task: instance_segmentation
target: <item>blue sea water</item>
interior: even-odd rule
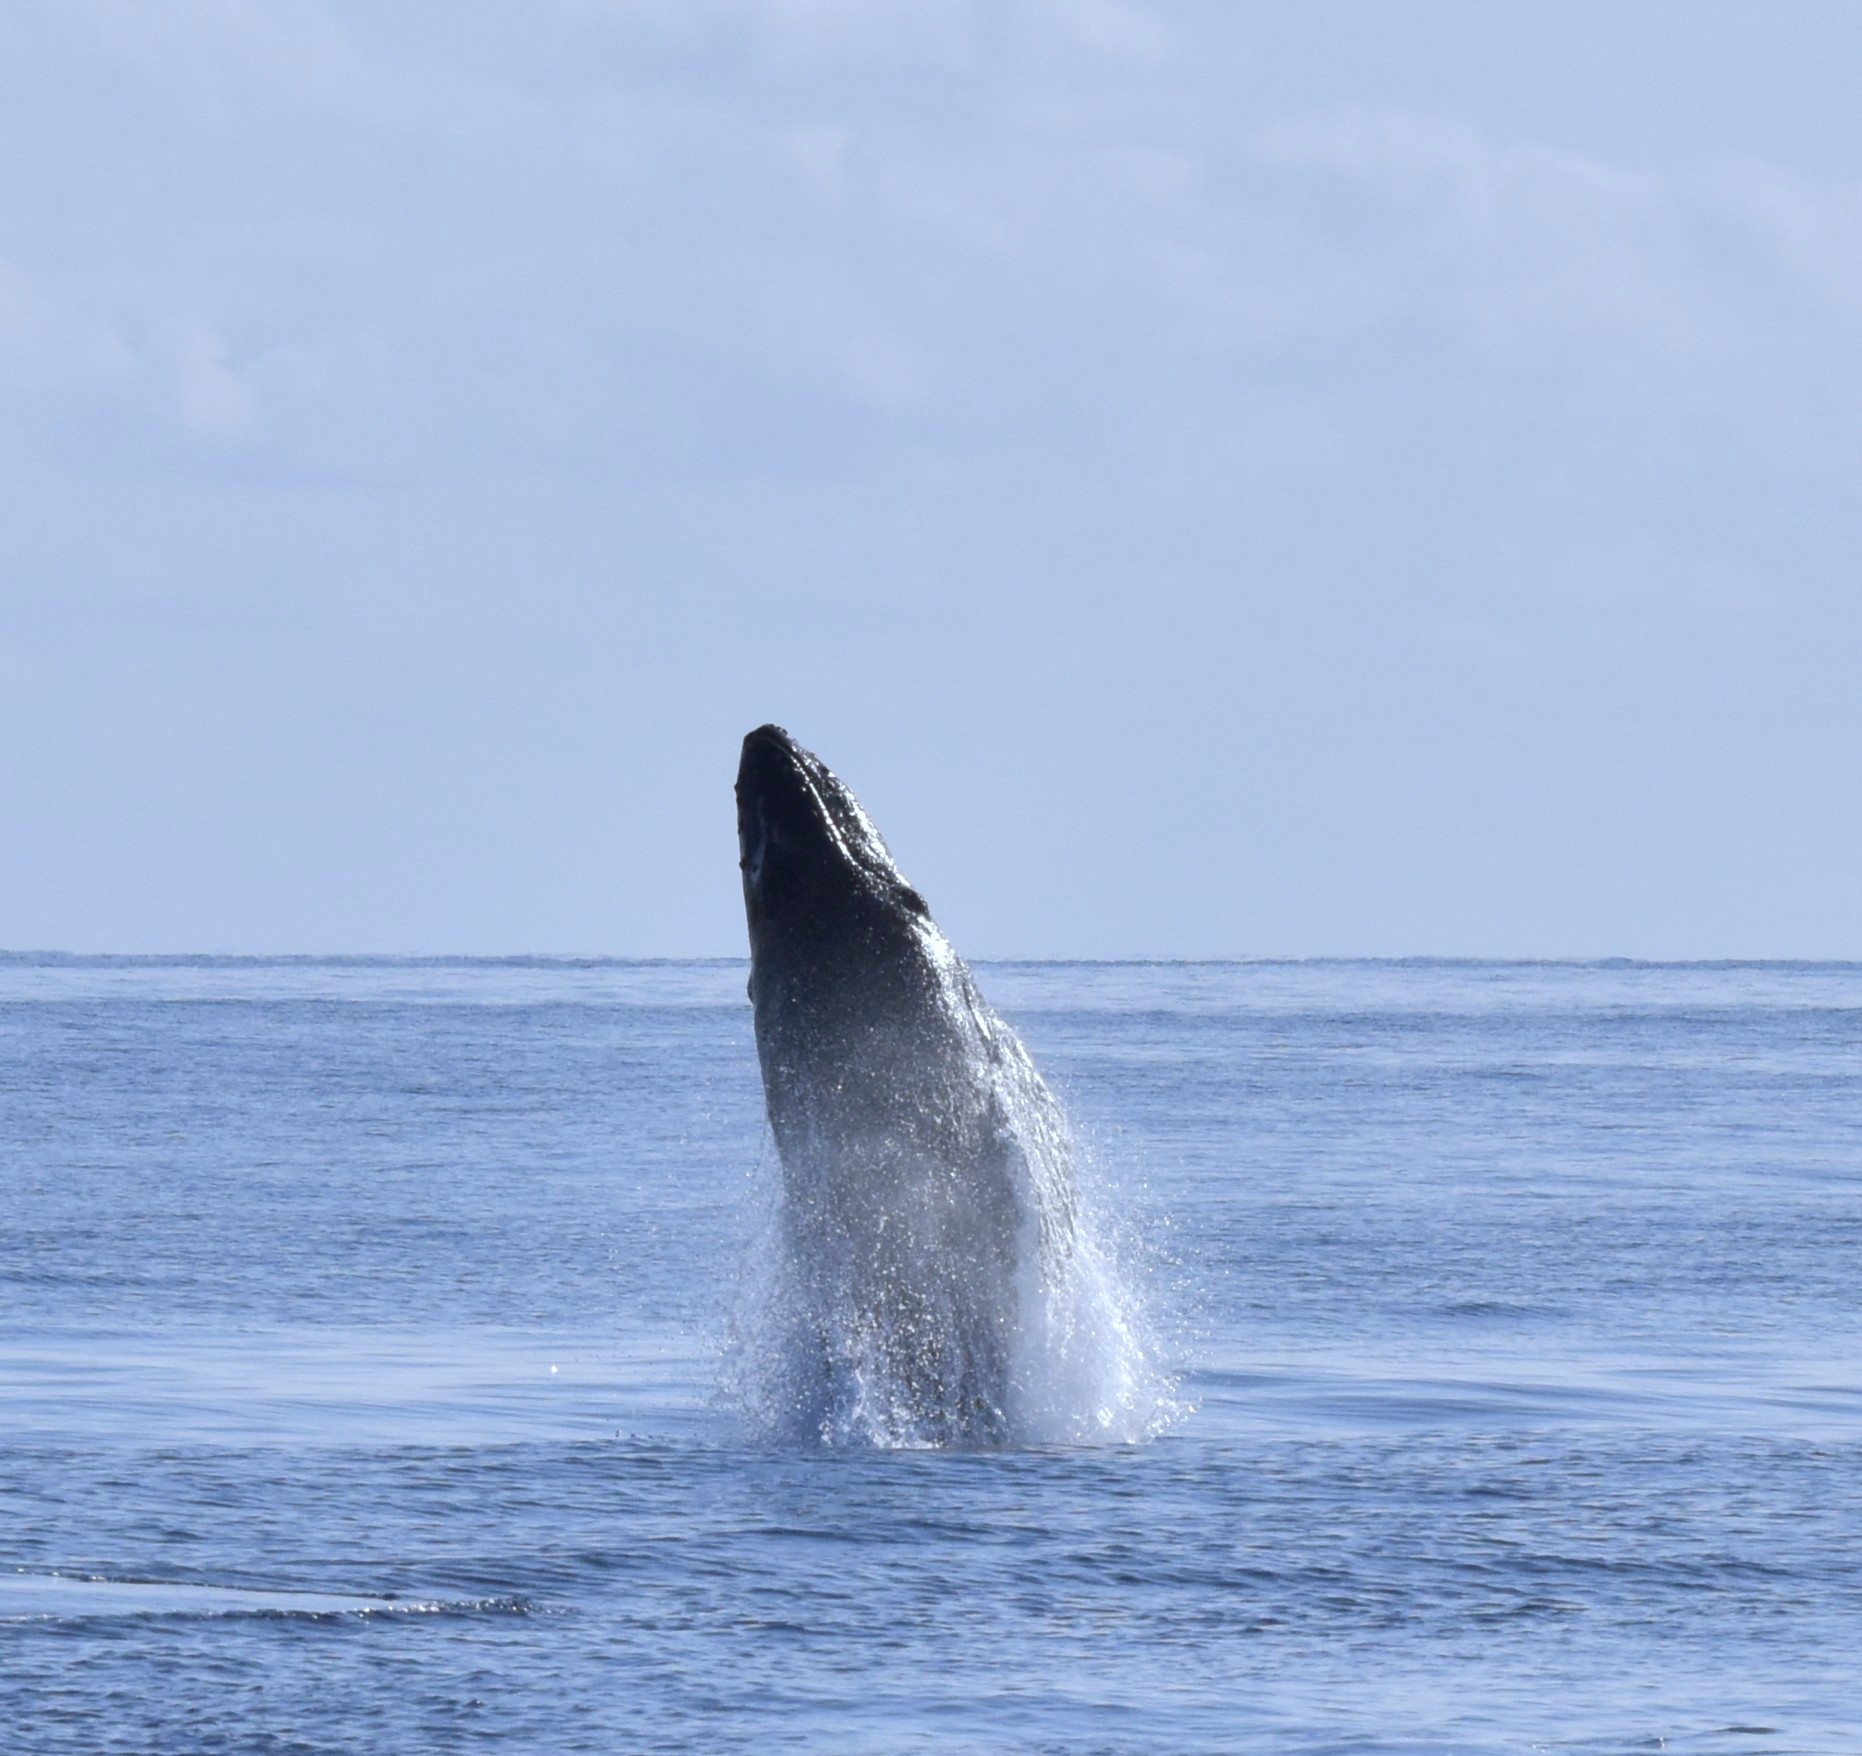
[[[1862,1735],[1862,966],[1379,963],[982,966],[978,977],[1063,1096],[1087,1150],[1086,1182],[1177,1379],[1178,1416],[1142,1442],[943,1451],[763,1443],[725,1391],[775,1179],[738,963],[0,958],[0,1748],[30,1752],[619,1751],[1858,1751]]]

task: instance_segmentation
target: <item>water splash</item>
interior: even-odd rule
[[[724,1391],[752,1437],[762,1442],[884,1449],[1139,1443],[1154,1437],[1186,1413],[1146,1312],[1128,1238],[1093,1201],[1094,1178],[1075,1198],[1064,1248],[1024,1248],[1002,1312],[985,1308],[999,1294],[989,1266],[972,1262],[916,1263],[918,1283],[934,1293],[876,1303],[856,1296],[848,1278],[821,1261],[821,1228],[796,1224],[779,1178],[764,1177],[761,1211],[727,1327]],[[1004,1391],[999,1408],[964,1404],[954,1388],[967,1380],[955,1363],[977,1350],[979,1325],[1002,1339]]]

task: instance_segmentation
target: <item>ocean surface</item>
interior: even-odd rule
[[[1862,1749],[1862,966],[1371,963],[979,966],[981,986],[1022,1035],[1075,1121],[1090,1201],[1175,1392],[1150,1430],[1094,1444],[901,1450],[759,1440],[735,1390],[775,1185],[739,963],[0,958],[0,1748],[19,1752],[631,1751],[1853,1752]]]

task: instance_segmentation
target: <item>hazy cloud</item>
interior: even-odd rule
[[[899,838],[973,868],[984,946],[1021,950],[1855,948],[1833,869],[1792,846],[1862,846],[1818,813],[1862,748],[1842,681],[1862,659],[1851,497],[1862,446],[1862,177],[1827,70],[1848,27],[1827,10],[1758,31],[1724,8],[1649,43],[1626,14],[1573,31],[1537,8],[1028,0],[577,0],[510,10],[336,0],[28,0],[0,28],[0,449],[21,514],[0,537],[4,665],[49,691],[0,729],[37,755],[0,800],[43,851],[0,902],[35,940],[77,942],[84,895],[106,942],[206,942],[182,882],[138,914],[71,878],[101,822],[125,822],[178,873],[216,836],[239,843],[253,912],[224,918],[239,942],[720,948],[732,943],[728,859],[712,884],[710,776],[740,723],[782,713],[923,813]],[[355,845],[387,871],[379,914],[318,912],[314,857],[280,863],[289,846]],[[428,823],[419,863],[495,874],[427,916],[401,884],[396,824]],[[614,785],[634,788],[580,864],[524,854]],[[142,805],[158,761],[198,780],[172,825]],[[1085,821],[1126,823],[1098,876],[1063,852]],[[1463,873],[1451,827],[1478,808],[1497,826]],[[348,816],[329,748],[371,777]],[[1765,940],[1767,884],[1803,931]],[[232,678],[251,693],[224,724],[205,707]],[[989,850],[1013,844],[1036,869],[998,875]]]

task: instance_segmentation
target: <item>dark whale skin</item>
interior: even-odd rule
[[[785,1240],[824,1387],[863,1373],[887,1404],[892,1423],[927,1443],[1000,1441],[1011,1425],[1016,1331],[1028,1291],[1067,1254],[1075,1216],[1070,1161],[1063,1117],[1015,1034],[994,1014],[845,784],[778,726],[763,725],[745,737],[736,789],[743,888],[751,952],[750,996],[768,1113],[782,1167]]]

